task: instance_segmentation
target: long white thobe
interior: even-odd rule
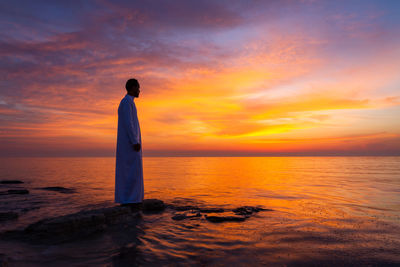
[[[135,203],[142,202],[144,197],[143,171],[142,160],[142,149],[139,151],[135,151],[132,144],[142,144],[141,139],[141,135],[137,112],[133,97],[127,94],[121,101],[118,110],[118,130],[117,137],[116,160],[115,183],[115,203]]]

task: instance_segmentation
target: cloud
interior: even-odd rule
[[[7,143],[8,151],[14,146],[23,149],[23,144],[29,144],[33,153],[41,147],[48,147],[48,151],[67,149],[55,143],[66,141],[71,148],[88,150],[105,147],[102,151],[112,151],[115,144],[116,110],[124,89],[125,80],[133,76],[139,79],[144,92],[137,103],[145,141],[149,149],[178,149],[183,146],[195,150],[209,147],[232,151],[235,147],[256,149],[259,141],[274,139],[288,140],[299,134],[316,136],[326,141],[324,133],[329,130],[338,136],[390,131],[396,135],[400,130],[397,126],[393,126],[394,114],[386,108],[399,106],[398,96],[399,39],[395,37],[400,24],[389,7],[379,3],[374,4],[289,1],[152,1],[102,1],[98,2],[76,1],[1,2],[0,67],[0,104],[1,140]],[[381,124],[367,127],[367,121],[360,116],[368,111],[370,118],[380,118],[380,112],[386,114]],[[304,141],[308,145],[301,146],[305,151],[313,146]],[[353,123],[358,125],[353,130],[347,126]],[[364,139],[366,143],[375,141]]]

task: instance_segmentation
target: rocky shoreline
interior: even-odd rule
[[[5,241],[14,241],[32,244],[39,244],[48,245],[72,242],[78,242],[86,238],[100,236],[101,233],[122,233],[129,229],[134,232],[136,227],[140,222],[143,216],[164,213],[177,223],[186,220],[198,220],[199,222],[217,223],[232,222],[242,222],[261,211],[272,211],[259,206],[242,206],[232,209],[228,209],[202,205],[195,205],[189,201],[181,201],[178,203],[164,203],[164,201],[157,199],[146,199],[141,203],[136,203],[132,205],[117,205],[109,207],[84,210],[66,215],[47,218],[30,224],[24,228],[16,230],[7,231],[0,233],[0,238]],[[0,182],[5,190],[0,192],[5,198],[8,195],[13,198],[19,195],[25,195],[30,196],[30,188],[19,187],[25,182],[17,180],[4,180]],[[48,186],[50,187],[32,188],[36,190],[45,190],[63,194],[72,194],[78,192],[74,189],[57,186]],[[0,223],[19,219],[20,213],[16,211],[0,212]],[[14,261],[6,255],[0,253],[0,266],[6,266]],[[126,249],[124,248],[121,255],[125,255]],[[24,198],[23,202],[29,201],[29,198]],[[24,212],[24,208],[19,211]]]
[[[62,242],[84,237],[99,232],[105,231],[110,227],[120,224],[127,223],[135,223],[145,214],[160,213],[169,208],[172,212],[172,220],[179,221],[189,219],[204,219],[212,223],[231,222],[239,222],[244,221],[260,211],[272,211],[261,207],[243,206],[230,210],[226,210],[222,208],[208,207],[202,207],[187,205],[165,204],[162,200],[154,199],[145,199],[141,205],[124,206],[120,205],[112,207],[81,211],[75,213],[57,217],[44,219],[29,225],[25,229],[21,230],[9,231],[2,233],[2,238],[8,238],[39,242]],[[10,213],[10,217],[18,216]]]

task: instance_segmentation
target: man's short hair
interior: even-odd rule
[[[139,87],[139,83],[136,79],[132,78],[132,79],[127,80],[125,87],[128,92],[132,87]]]

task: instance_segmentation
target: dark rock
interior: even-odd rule
[[[0,212],[0,222],[3,221],[15,219],[17,219],[19,215],[17,214],[19,213],[11,212]]]
[[[18,180],[17,180],[2,180],[1,179],[0,184],[21,184],[25,182]]]
[[[156,199],[145,199],[144,201],[143,199],[142,208],[143,212],[158,212],[163,211],[166,207],[166,206],[163,201]]]
[[[226,211],[222,208],[213,208],[209,207],[211,208],[199,208],[200,212],[207,213],[221,213]]]
[[[58,217],[45,219],[30,225],[24,230],[24,233],[37,240],[46,240],[63,241],[86,236],[105,230],[108,226],[126,220],[131,220],[140,216],[138,212],[133,213],[129,207],[114,206],[116,207],[96,209],[97,210],[81,211],[76,213]]]
[[[232,210],[235,214],[239,215],[243,215],[246,216],[251,215],[256,212],[263,211],[273,211],[269,209],[265,209],[261,207],[243,206]]]
[[[205,215],[205,217],[208,221],[215,222],[236,221],[243,221],[250,217],[253,213],[258,212],[262,210],[267,210],[263,208],[258,206],[257,207],[247,206],[243,206],[234,209],[231,211],[220,211],[224,209],[215,209],[217,211],[212,213],[215,213],[213,214]],[[213,209],[210,209],[210,211],[213,210]]]
[[[143,207],[143,203],[125,203],[120,205],[124,207],[128,207],[133,211],[137,211],[142,210]]]
[[[30,225],[23,230],[14,230],[1,233],[0,238],[14,239],[43,243],[58,243],[86,237],[95,233],[107,230],[114,230],[119,227],[127,227],[134,228],[141,216],[141,212],[128,206],[114,206],[112,207],[95,209],[93,210],[83,210],[79,212],[57,217],[44,219]],[[148,211],[156,211],[163,210],[165,206],[163,201],[155,199],[151,199],[142,201]]]
[[[243,221],[248,217],[243,216],[233,215],[225,215],[227,216],[221,215],[205,215],[205,217],[208,221],[213,222],[220,223],[218,222],[234,221],[238,222]]]
[[[67,194],[76,193],[76,190],[74,189],[62,187],[56,186],[54,187],[47,187],[39,188],[39,189],[51,191],[56,191],[58,192]]]
[[[11,189],[6,192],[9,194],[29,194],[29,191],[25,189]]]
[[[175,213],[173,217],[171,218],[174,220],[183,220],[189,218],[201,217],[201,213],[198,211],[191,211],[193,212],[188,212],[178,213],[180,212]]]

